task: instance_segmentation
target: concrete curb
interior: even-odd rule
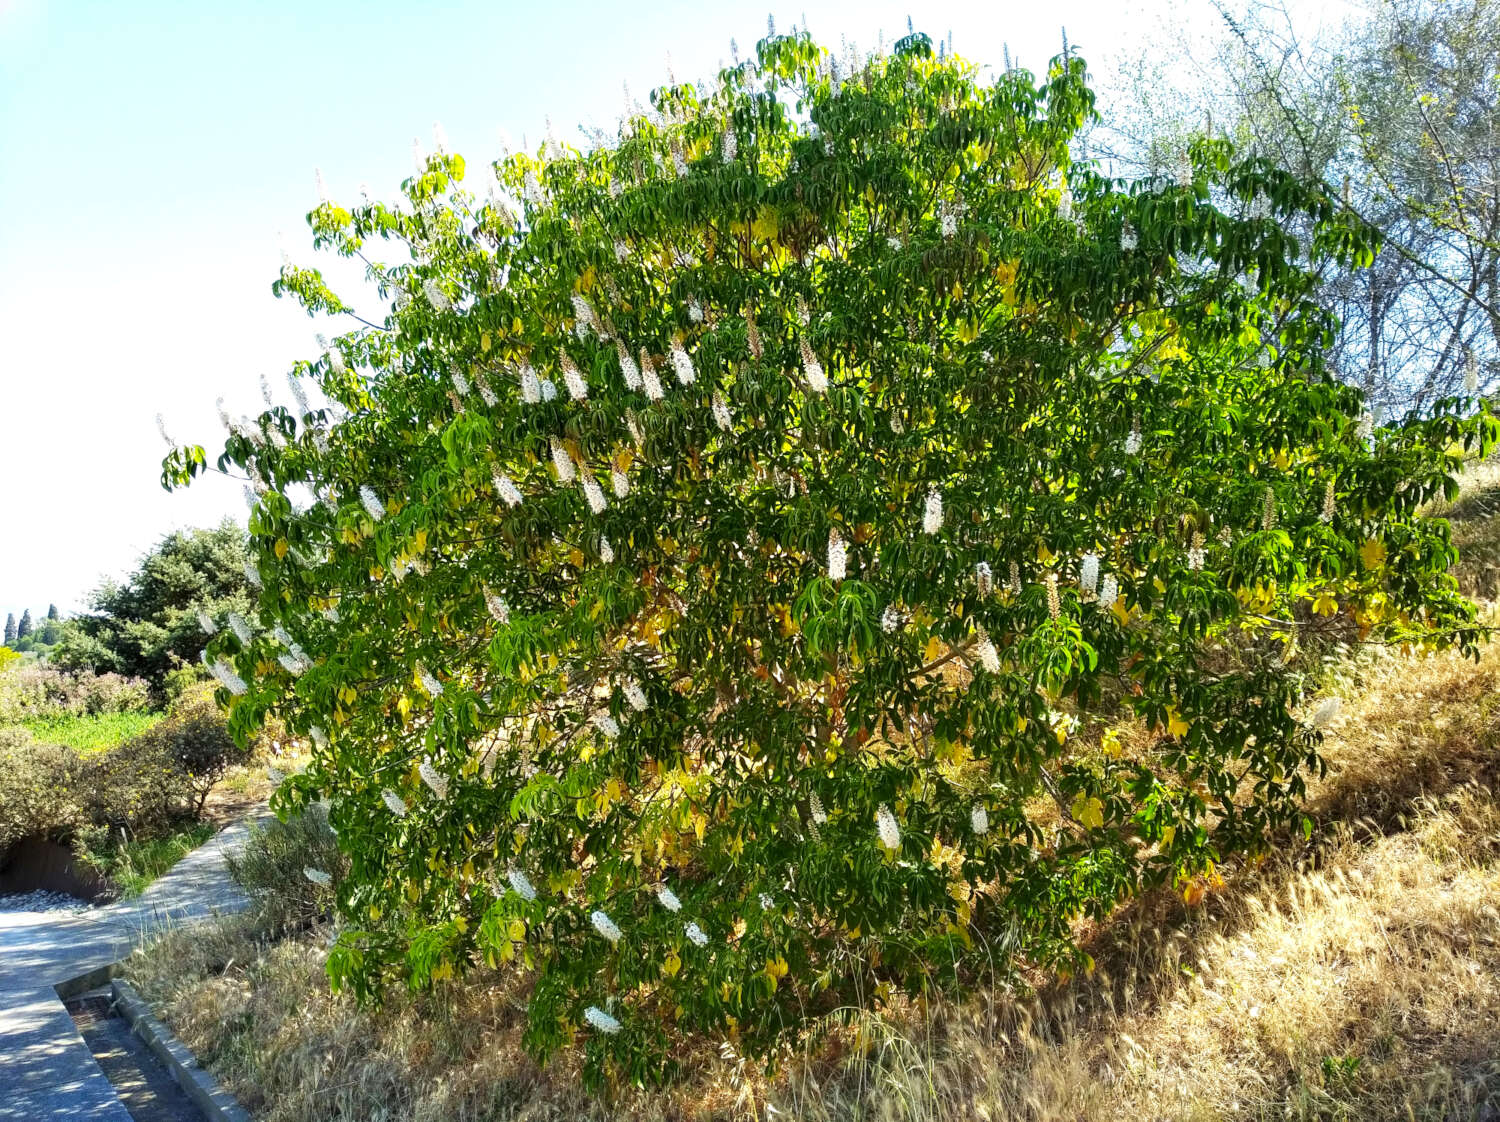
[[[228,1092],[221,1087],[213,1076],[202,1068],[187,1047],[151,1013],[149,1007],[129,983],[117,977],[110,982],[114,1003],[131,1027],[170,1071],[175,1079],[210,1122],[252,1122],[251,1117]]]

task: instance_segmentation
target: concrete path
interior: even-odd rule
[[[226,850],[244,843],[250,824],[245,820],[224,830],[182,860],[136,899],[82,911],[0,912],[0,1122],[57,1122],[61,1120],[132,1121],[81,1037],[54,986],[118,962],[154,931],[245,907],[246,900],[229,878],[222,859]]]

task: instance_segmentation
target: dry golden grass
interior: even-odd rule
[[[1312,843],[1236,869],[1194,909],[1167,891],[1136,901],[1088,937],[1099,968],[1090,976],[1045,984],[1028,999],[992,987],[964,1001],[900,1006],[881,1015],[857,1014],[772,1078],[718,1042],[702,1040],[698,1065],[682,1084],[657,1094],[623,1093],[608,1105],[585,1097],[567,1055],[541,1072],[518,1049],[524,996],[515,983],[490,974],[428,995],[395,994],[383,1010],[368,1013],[327,991],[320,933],[263,946],[242,920],[167,938],[133,957],[127,970],[188,1043],[260,1119],[287,1122],[331,1120],[628,1119],[994,1120],[1421,1119],[1500,1119],[1500,799],[1500,644],[1492,644],[1478,665],[1450,654],[1416,658],[1378,651],[1350,662],[1332,686],[1347,701],[1325,744],[1330,774],[1312,788],[1309,807],[1321,826]],[[1476,547],[1459,576],[1473,588],[1500,536],[1500,518],[1455,528]]]

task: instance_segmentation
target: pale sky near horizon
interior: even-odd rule
[[[223,443],[214,400],[223,394],[231,414],[259,412],[262,373],[285,404],[288,365],[314,353],[314,332],[348,329],[314,324],[297,305],[269,293],[280,263],[279,234],[294,261],[329,266],[313,255],[304,216],[315,203],[314,168],[319,167],[335,201],[355,201],[362,181],[387,198],[411,171],[414,135],[430,150],[435,119],[473,169],[495,158],[500,127],[537,143],[549,113],[559,137],[578,139],[575,124],[594,122],[612,134],[625,80],[639,100],[665,79],[668,53],[679,80],[711,78],[735,37],[746,52],[766,31],[762,5],[668,0],[630,6],[577,0],[548,3],[273,0],[238,4],[158,0],[0,0],[0,611],[78,610],[104,576],[121,577],[164,532],[246,516],[240,485],[213,476],[171,496],[159,487],[158,411],[175,441],[202,443],[213,458]],[[805,23],[826,47],[846,36],[864,49],[905,34],[907,13],[935,39],[952,31],[959,55],[999,66],[1004,48],[1036,72],[1060,49],[1062,26],[1097,74],[1145,42],[1175,52],[1214,20],[1207,0],[1067,0],[1052,4],[931,2],[915,6],[853,0],[810,0],[772,9],[779,29]],[[368,294],[340,289],[360,311],[372,307]],[[1295,0],[1321,9],[1339,0]]]

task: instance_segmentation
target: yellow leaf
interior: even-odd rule
[[[278,560],[285,558],[289,548],[289,544],[285,538],[278,538],[274,544],[274,552]]]
[[[1183,719],[1175,706],[1169,706],[1167,710],[1167,734],[1175,739],[1184,735],[1189,731],[1190,726],[1189,722]]]
[[[675,976],[681,968],[681,957],[674,951],[670,951],[667,956],[663,964],[663,973],[669,977]]]
[[[1111,728],[1104,735],[1101,742],[1101,750],[1107,757],[1118,758],[1123,753],[1118,730]]]
[[[425,551],[427,546],[427,532],[424,528],[418,530],[413,538],[412,553],[420,553]]]
[[[1166,849],[1170,847],[1175,837],[1175,826],[1169,825],[1162,829],[1161,843],[1160,844],[1162,849]]]
[[[938,636],[934,635],[928,639],[924,653],[925,661],[931,662],[935,660],[941,655],[943,648],[942,642]]]
[[[1313,603],[1312,609],[1313,613],[1322,616],[1331,616],[1337,613],[1338,607],[1337,599],[1325,590],[1318,594]]]
[[[510,940],[514,942],[520,942],[524,940],[526,935],[526,926],[523,920],[519,918],[512,918],[509,923],[507,929],[507,935]]]
[[[1383,565],[1387,556],[1387,549],[1379,539],[1371,538],[1365,540],[1359,551],[1359,555],[1364,566],[1368,569],[1376,569]]]
[[[1084,793],[1080,793],[1073,803],[1071,810],[1072,817],[1081,824],[1089,828],[1099,828],[1103,822],[1103,805],[1101,800],[1096,797],[1089,797]]]
[[[481,344],[482,352],[488,353],[492,346],[492,339],[490,333],[484,332],[481,337]]]
[[[1290,457],[1287,451],[1283,449],[1278,451],[1275,455],[1273,462],[1276,468],[1284,471],[1290,466]]]
[[[1190,907],[1196,907],[1201,903],[1205,894],[1205,886],[1199,881],[1194,879],[1184,886],[1182,894],[1184,902]]]
[[[452,963],[447,960],[443,960],[432,972],[431,979],[435,982],[446,980],[453,978],[454,974]]]
[[[1039,543],[1037,549],[1037,559],[1041,564],[1046,565],[1051,564],[1057,555],[1051,551],[1045,543]]]
[[[1121,625],[1128,624],[1131,617],[1131,610],[1122,599],[1117,598],[1111,608],[1112,613]]]

